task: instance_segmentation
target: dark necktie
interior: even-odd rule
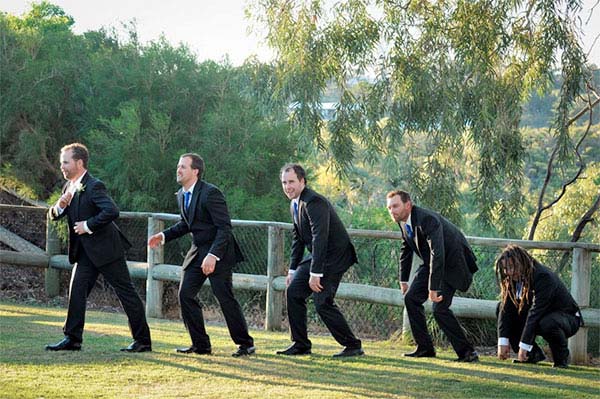
[[[408,237],[412,239],[414,236],[413,230],[409,224],[406,224],[405,226]]]
[[[295,201],[293,201],[293,215],[295,223],[298,224],[298,203]]]
[[[190,202],[191,192],[187,191],[184,194],[184,206],[186,213],[189,207]]]

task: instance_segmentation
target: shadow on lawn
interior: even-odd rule
[[[391,352],[395,349],[365,346],[367,355],[359,358],[335,359],[328,355],[314,354],[310,356],[294,357],[277,356],[273,353],[290,342],[280,334],[252,331],[257,339],[258,354],[247,358],[233,358],[229,355],[234,348],[225,329],[208,326],[210,334],[219,345],[213,347],[217,355],[209,356],[174,354],[175,343],[157,340],[156,335],[171,334],[180,327],[158,321],[151,321],[151,328],[155,333],[153,353],[129,354],[118,352],[118,345],[130,340],[124,315],[119,316],[123,323],[117,331],[108,329],[110,333],[96,333],[90,328],[86,329],[86,343],[82,352],[47,352],[43,350],[44,344],[62,338],[60,327],[65,317],[65,309],[31,309],[12,306],[8,309],[0,307],[3,314],[2,329],[1,360],[5,365],[14,364],[88,364],[117,362],[130,359],[140,362],[197,373],[201,376],[225,378],[245,383],[249,381],[274,387],[283,385],[306,390],[343,393],[372,398],[397,395],[418,396],[490,397],[557,396],[564,394],[593,397],[598,394],[599,369],[574,366],[566,370],[552,369],[548,363],[540,365],[516,365],[485,356],[479,364],[464,364],[451,361],[445,353],[435,359],[415,359],[399,356],[380,356],[380,352]],[[95,314],[90,325],[115,326],[113,314]],[[315,344],[315,353],[334,353],[338,348],[332,340],[332,345]],[[177,334],[183,340],[188,340],[187,334],[182,324]],[[223,342],[227,342],[227,349],[221,348]]]

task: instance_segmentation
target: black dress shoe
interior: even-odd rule
[[[563,362],[559,363],[554,363],[553,366],[555,368],[559,368],[566,369],[568,368],[568,364],[566,363],[562,363]]]
[[[120,351],[129,352],[133,352],[137,353],[142,352],[148,352],[152,351],[151,344],[145,344],[141,343],[138,341],[133,341],[130,345],[124,348],[121,348]]]
[[[181,348],[177,348],[175,352],[182,353],[195,353],[201,355],[208,355],[212,354],[212,350],[210,347],[206,348],[198,348],[194,346],[190,346],[190,347]]]
[[[52,345],[53,344],[46,345],[45,350],[55,351],[68,350],[73,351],[77,351],[81,350],[81,344],[80,342],[76,342],[69,337],[65,337],[64,339],[57,343]]]
[[[334,358],[345,357],[360,356],[364,355],[364,352],[362,348],[349,348],[345,347],[342,351],[333,355]]]
[[[546,359],[546,357],[542,350],[539,348],[536,350],[534,350],[530,353],[525,361],[519,361],[518,359],[514,359],[512,363],[522,363],[535,364]]]
[[[479,360],[478,353],[475,351],[471,351],[469,352],[455,360],[458,362],[464,362],[466,363],[479,362]]]
[[[417,348],[416,350],[410,353],[405,353],[404,356],[407,357],[414,357],[418,358],[425,357],[436,357],[436,353],[434,349],[433,348],[429,349],[421,349]]]
[[[300,355],[307,355],[311,354],[311,349],[309,348],[305,348],[299,347],[294,344],[284,350],[278,351],[277,350],[276,354],[281,355],[293,356]]]
[[[254,346],[249,346],[251,347],[245,346],[239,346],[237,350],[231,355],[234,357],[248,356],[255,353],[256,349]]]

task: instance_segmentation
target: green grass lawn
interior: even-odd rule
[[[600,396],[600,368],[573,366],[566,370],[553,369],[548,361],[537,365],[518,365],[483,356],[479,364],[454,363],[455,354],[449,351],[440,351],[436,359],[419,359],[403,358],[402,353],[412,348],[391,342],[364,342],[366,356],[336,361],[330,356],[340,349],[330,336],[313,337],[313,355],[295,358],[276,356],[274,351],[287,347],[290,337],[284,332],[251,331],[257,345],[257,354],[248,358],[234,358],[230,356],[235,348],[225,327],[209,326],[214,354],[210,356],[187,355],[174,353],[174,347],[189,345],[188,335],[180,321],[150,319],[154,352],[137,354],[119,352],[119,348],[128,345],[131,341],[125,316],[118,314],[92,311],[88,312],[82,352],[46,352],[43,345],[62,339],[61,327],[66,313],[65,309],[34,306],[12,303],[0,303],[0,397],[5,398],[239,398],[396,398],[408,397],[429,398],[521,398],[591,398]]]

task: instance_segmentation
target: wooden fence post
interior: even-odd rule
[[[60,254],[60,240],[57,233],[56,226],[47,214],[46,221],[46,253],[50,256]],[[60,270],[53,268],[48,264],[45,269],[45,292],[48,297],[54,297],[59,295],[60,287]]]
[[[163,282],[153,278],[153,269],[156,265],[164,263],[164,245],[153,248],[147,247],[147,261],[148,265],[146,285],[146,317],[161,318],[163,317],[162,299],[163,295]],[[164,230],[164,221],[152,217],[148,217],[148,237]]]
[[[285,296],[285,292],[275,291],[273,284],[274,278],[284,275],[285,271],[284,256],[284,233],[281,228],[274,226],[268,226],[268,253],[267,276],[268,280],[266,298],[266,310],[265,329],[270,331],[281,330],[281,325],[283,310],[283,304]]]
[[[588,308],[590,304],[591,270],[591,251],[580,248],[573,248],[572,271],[571,294],[581,309]],[[587,352],[588,327],[581,327],[577,334],[569,339],[569,348],[571,355],[571,361],[575,364],[587,364],[589,360]]]

